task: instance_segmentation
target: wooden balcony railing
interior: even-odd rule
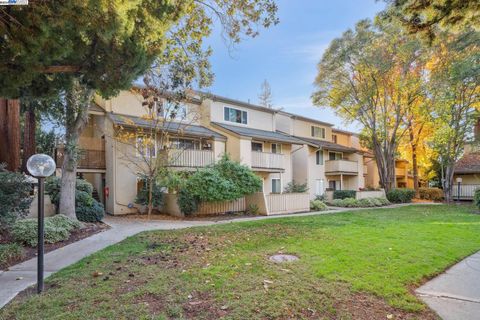
[[[102,170],[106,169],[105,157],[105,153],[103,150],[99,150],[79,149],[79,156],[77,164],[77,169],[98,169]],[[56,148],[55,159],[58,168],[62,167],[64,158],[64,148]]]
[[[277,169],[284,169],[284,164],[283,166],[284,159],[284,155],[282,154],[268,153],[266,152],[252,151],[252,162],[251,166],[256,168]]]
[[[407,175],[407,169],[405,168],[397,168],[396,166],[395,171],[395,175],[398,177],[402,176],[402,177]]]
[[[160,154],[167,163],[168,166],[175,167],[204,167],[213,164],[215,160],[214,157],[214,152],[210,150],[179,149],[169,149],[160,151]]]
[[[358,173],[358,162],[356,161],[344,160],[329,160],[325,161],[325,172],[328,173]]]

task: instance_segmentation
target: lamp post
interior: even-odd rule
[[[457,193],[457,201],[459,204],[460,200],[460,196],[461,188],[462,179],[461,177],[457,177],[456,180],[458,186]]]
[[[35,154],[30,157],[27,162],[27,168],[31,175],[38,179],[38,239],[37,248],[38,252],[37,259],[37,293],[42,293],[44,286],[43,282],[44,266],[44,179],[54,173],[56,165],[53,159],[49,156],[45,154]]]

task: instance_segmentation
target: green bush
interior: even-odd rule
[[[444,197],[443,190],[438,188],[419,188],[419,198],[422,199],[436,201],[442,201]]]
[[[102,220],[105,215],[105,208],[104,210],[103,206],[104,205],[92,198],[93,202],[88,206],[81,205],[77,205],[75,209],[75,213],[77,217],[78,220],[85,222],[95,222],[102,221]]]
[[[148,205],[149,195],[149,183],[147,178],[144,178],[144,181],[143,186],[139,192],[137,194],[135,201],[135,203],[142,205]],[[160,207],[163,203],[163,187],[159,184],[156,182],[153,183],[152,194],[152,203],[153,207]]]
[[[63,215],[57,215],[57,216],[45,218],[45,223],[44,227],[45,235],[45,243],[54,243],[68,239],[72,230],[80,226],[78,223]],[[22,243],[33,247],[37,245],[37,219],[24,219],[22,220],[18,220],[13,226],[11,233],[16,242]]]
[[[221,160],[214,164],[198,171],[189,176],[179,191],[177,202],[182,212],[187,215],[194,213],[201,202],[231,201],[256,192],[260,191],[262,187],[262,180],[249,168],[237,162],[231,160],[225,155]]]
[[[329,203],[333,206],[342,207],[359,208],[361,208],[366,207],[364,208],[373,207],[378,207],[388,205],[391,203],[385,198],[365,198],[357,200],[358,199],[351,198],[348,198],[344,199],[335,199]]]
[[[319,200],[313,200],[311,201],[310,202],[310,209],[314,211],[324,211],[328,209],[327,205],[323,202]]]
[[[104,209],[102,204],[97,201],[92,197],[93,187],[88,181],[80,179],[76,179],[75,210],[77,219],[84,222],[94,222],[101,221],[104,216]],[[45,190],[50,196],[52,202],[58,209],[60,197],[60,177],[51,177],[46,179]]]
[[[294,181],[290,181],[284,189],[284,192],[287,193],[304,193],[308,191],[307,183],[302,184],[298,184]]]
[[[386,195],[388,200],[393,203],[407,203],[411,202],[415,195],[415,190],[406,188],[398,188],[388,191]]]
[[[480,188],[475,190],[474,195],[473,202],[476,207],[480,209]]]
[[[354,190],[335,190],[333,193],[333,199],[338,199],[355,198],[356,196],[356,191]]]
[[[32,189],[25,176],[20,173],[6,171],[3,166],[0,166],[0,230],[6,230],[10,229],[17,219],[23,217],[28,214],[31,202],[33,198],[29,195]]]
[[[22,246],[17,243],[9,243],[7,244],[0,244],[0,267],[1,267],[11,260],[16,259],[22,258],[25,254],[25,252]]]

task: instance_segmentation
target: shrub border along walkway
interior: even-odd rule
[[[268,216],[259,216],[217,221],[198,221],[174,220],[148,221],[136,219],[120,218],[109,216],[105,217],[104,222],[110,225],[110,229],[79,241],[50,252],[45,255],[45,277],[46,277],[98,251],[121,241],[142,231],[157,230],[170,230],[237,222],[287,217],[306,216],[328,214],[369,209],[377,209],[394,208],[403,206],[429,204],[433,203],[409,203],[407,204],[397,204],[388,206],[367,208],[330,208],[326,211],[309,212]],[[6,271],[0,271],[0,308],[2,308],[19,293],[31,286],[36,284],[36,273],[37,259],[34,258],[13,266]]]

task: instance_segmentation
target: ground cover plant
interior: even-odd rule
[[[380,197],[378,198],[366,198],[360,199],[350,198],[338,199],[334,199],[328,203],[329,205],[337,207],[359,208],[378,207],[385,206],[390,204],[389,200],[385,198]]]
[[[73,319],[215,319],[386,319],[390,314],[392,319],[438,319],[435,315],[412,294],[413,289],[429,278],[441,272],[454,263],[480,249],[480,216],[473,206],[413,205],[407,207],[343,212],[335,214],[262,220],[172,231],[158,231],[142,233],[84,259],[48,278],[46,292],[40,296],[26,293],[0,311],[0,319],[30,319],[33,314],[38,318]],[[285,264],[275,264],[268,259],[271,255],[281,252],[299,256],[299,261]]]

